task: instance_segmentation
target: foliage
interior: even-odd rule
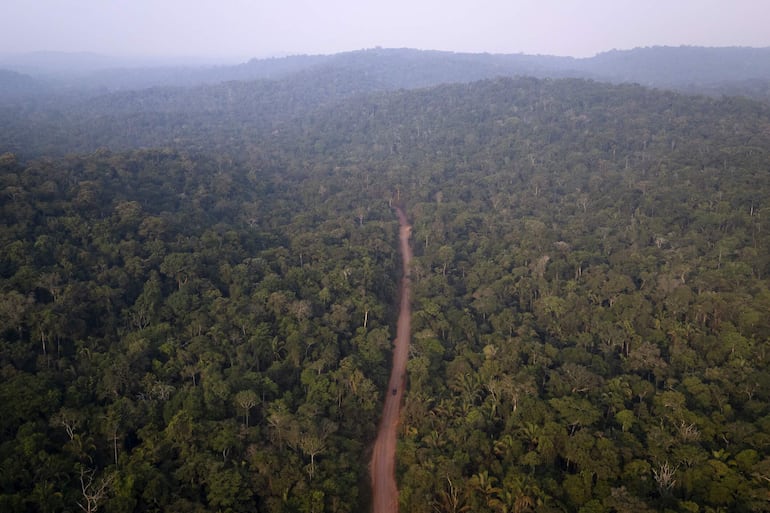
[[[72,511],[79,503],[108,511],[359,511],[368,508],[367,448],[373,439],[386,386],[397,282],[396,220],[387,203],[395,198],[407,205],[413,225],[413,339],[397,469],[403,511],[767,511],[769,388],[770,238],[762,221],[768,210],[770,113],[764,105],[735,97],[712,99],[576,80],[554,81],[519,78],[359,96],[331,105],[302,106],[264,131],[248,121],[258,107],[239,118],[201,108],[192,127],[163,122],[163,115],[134,118],[141,136],[167,142],[183,134],[177,149],[109,151],[23,161],[8,153],[0,157],[3,226],[0,233],[0,392],[5,414],[0,421],[0,507],[4,511]],[[120,124],[103,124],[103,137],[119,148],[134,147]],[[67,152],[54,138],[40,143]]]

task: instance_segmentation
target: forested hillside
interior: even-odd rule
[[[416,50],[407,48],[375,48],[329,55],[296,55],[279,58],[256,58],[237,65],[197,65],[181,63],[166,66],[92,54],[40,52],[24,55],[0,55],[0,68],[30,75],[71,88],[76,87],[91,91],[121,91],[163,86],[185,87],[229,81],[247,81],[284,78],[331,69],[346,69],[371,76],[379,82],[405,88],[442,83],[465,82],[498,76],[571,77],[590,78],[618,83],[635,82],[650,86],[696,90],[750,80],[770,81],[770,48],[740,47],[656,46],[604,52],[588,58],[577,58],[546,55],[469,53]]]
[[[397,469],[402,512],[770,511],[770,237],[766,224],[770,194],[770,106],[741,98],[716,99],[585,81],[503,78],[413,90],[368,92],[353,82],[324,80],[281,87],[269,81],[117,95],[62,112],[60,121],[23,115],[0,132],[6,153],[0,158],[3,224],[0,245],[0,399],[0,511],[123,511],[365,511],[369,508],[368,459],[384,396],[397,306],[397,221],[388,201],[397,196],[413,224],[413,333]]]
[[[748,48],[654,47],[606,52],[587,59],[521,54],[472,54],[404,49],[372,49],[336,54],[251,60],[236,66],[113,69],[105,66],[107,58],[89,54],[28,56],[29,63],[25,68],[23,56],[16,61],[0,61],[0,147],[26,158],[92,151],[99,148],[124,149],[167,147],[211,149],[213,141],[223,146],[220,151],[232,152],[233,140],[263,138],[274,130],[277,122],[302,119],[320,107],[341,104],[353,97],[505,77],[578,78],[619,83],[630,83],[712,96],[742,96],[770,103],[770,49]],[[3,70],[4,64],[25,74]]]

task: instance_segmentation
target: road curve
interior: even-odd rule
[[[409,242],[411,228],[405,213],[401,207],[396,207],[400,227],[399,234],[403,273],[400,288],[400,306],[397,324],[397,333],[394,343],[392,369],[377,437],[374,445],[370,469],[373,498],[373,513],[398,513],[398,491],[395,476],[395,462],[397,439],[397,430],[401,406],[406,384],[406,367],[410,342],[411,326],[410,276],[409,270],[412,258],[412,252]]]

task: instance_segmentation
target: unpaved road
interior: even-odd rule
[[[402,257],[403,274],[400,289],[400,308],[397,323],[397,334],[394,343],[392,369],[382,417],[374,447],[370,468],[373,498],[373,513],[398,513],[398,492],[395,476],[395,460],[397,440],[397,429],[406,381],[406,367],[410,342],[411,318],[410,286],[409,269],[412,258],[412,252],[409,242],[411,227],[402,208],[396,208],[400,226],[400,250]]]

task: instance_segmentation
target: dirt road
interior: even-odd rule
[[[398,511],[398,492],[395,476],[395,459],[397,439],[397,429],[406,380],[406,367],[410,342],[411,318],[410,286],[409,269],[412,258],[412,252],[409,242],[411,228],[403,209],[396,207],[400,226],[400,250],[402,257],[403,275],[400,288],[400,307],[397,325],[397,334],[394,343],[392,368],[381,421],[373,452],[370,469],[373,495],[373,513],[394,513]]]

